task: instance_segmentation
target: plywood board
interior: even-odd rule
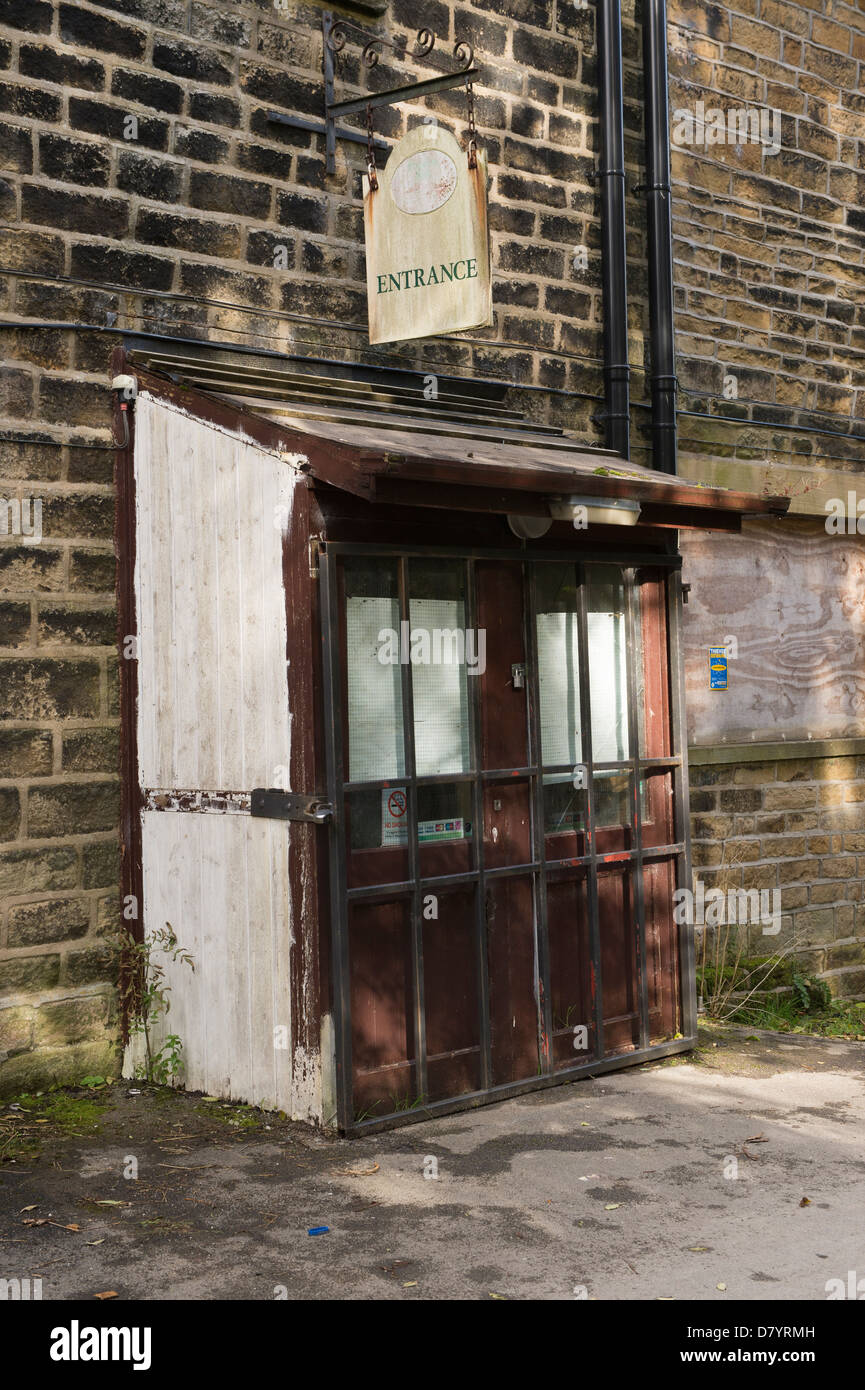
[[[865,536],[832,535],[815,519],[744,522],[741,536],[682,533],[683,579],[692,586],[684,614],[688,742],[697,746],[857,737],[865,726]],[[733,637],[738,652],[728,660],[728,689],[710,690],[708,647],[726,644]]]

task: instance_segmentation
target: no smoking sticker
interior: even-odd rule
[[[407,795],[404,788],[383,789],[381,794],[382,820],[382,846],[395,845],[406,845],[408,840],[407,809]],[[464,839],[466,834],[466,824],[460,816],[444,819],[419,821],[417,829],[419,843],[460,840]]]
[[[404,789],[399,788],[391,790],[384,789],[381,794],[382,802],[382,846],[407,843],[407,795]]]

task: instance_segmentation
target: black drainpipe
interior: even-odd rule
[[[604,351],[605,407],[603,415],[606,445],[627,458],[630,454],[629,437],[630,422],[626,252],[621,11],[620,0],[599,0],[597,11],[597,44],[599,65],[600,165],[596,175],[601,187],[603,250]]]
[[[643,57],[645,76],[645,141],[650,310],[650,335],[653,468],[672,474],[676,472],[677,441],[670,158],[668,92],[667,21],[666,0],[643,0]]]

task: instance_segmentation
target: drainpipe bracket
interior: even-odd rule
[[[591,417],[592,422],[602,423],[609,420],[616,420],[629,421],[631,417],[625,412],[619,412],[606,411],[593,414]]]
[[[594,185],[599,182],[602,178],[609,177],[620,177],[624,183],[626,176],[624,169],[602,169],[598,168],[589,171],[587,177],[589,182]]]

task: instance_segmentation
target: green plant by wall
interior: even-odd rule
[[[176,1033],[168,1034],[159,1048],[154,1051],[153,1032],[155,1024],[170,1011],[170,986],[165,979],[165,962],[186,964],[194,972],[194,961],[190,953],[180,946],[171,924],[166,922],[164,927],[155,931],[144,941],[138,942],[126,931],[122,929],[108,939],[108,946],[116,961],[121,1006],[127,1019],[130,1040],[138,1035],[144,1039],[144,1062],[135,1067],[135,1077],[152,1084],[167,1085],[179,1075],[182,1065],[182,1041]],[[154,958],[158,951],[163,959]]]
[[[794,994],[794,998],[801,1012],[808,1013],[828,1009],[832,1002],[832,996],[828,984],[824,981],[811,977],[807,978],[794,969],[791,976],[791,984]]]
[[[710,1018],[719,1022],[748,1025],[778,1031],[804,1033],[829,1037],[862,1038],[865,1034],[865,1004],[834,999],[827,981],[803,974],[793,955],[800,943],[794,940],[785,948],[769,956],[748,956],[746,933],[732,928],[714,932],[714,941],[706,931],[698,942],[697,983],[703,1012]]]

